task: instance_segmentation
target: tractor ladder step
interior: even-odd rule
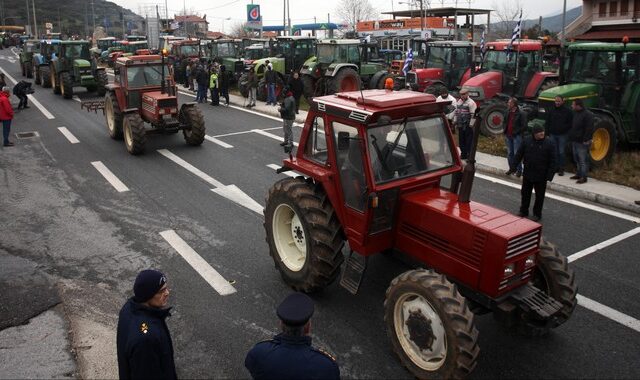
[[[344,269],[341,276],[340,285],[354,295],[356,295],[359,289],[367,263],[367,257],[363,256],[351,251],[346,261]]]
[[[551,297],[541,290],[530,284],[527,284],[516,291],[510,296],[527,312],[532,312],[543,318],[548,318],[553,316],[562,308],[562,304]]]

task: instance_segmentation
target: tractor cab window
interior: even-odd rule
[[[451,53],[452,49],[444,47],[431,46],[428,51],[427,63],[426,67],[433,68],[448,68],[451,62]]]
[[[81,58],[85,58],[85,59],[89,56],[89,52],[88,45],[67,45],[65,48],[65,56],[66,58],[71,60]]]
[[[355,127],[336,122],[332,122],[332,126],[334,132],[335,144],[338,148],[336,152],[336,162],[340,172],[340,180],[346,205],[359,211],[364,211],[364,208],[368,192],[364,172],[362,142]]]
[[[616,56],[614,52],[598,51],[575,51],[571,61],[573,63],[568,76],[570,82],[581,82],[601,84],[616,84]]]
[[[154,86],[158,87],[161,85],[162,73],[162,67],[158,64],[153,66],[136,66],[127,68],[127,74],[128,86],[131,88],[136,88],[150,86]],[[165,71],[166,80],[169,79],[169,68],[166,66]]]
[[[640,51],[628,51],[622,53],[621,64],[622,62],[622,77],[623,83],[628,83],[634,81],[640,80],[640,73],[637,71],[640,67]]]
[[[348,62],[351,63],[358,63],[360,60],[360,54],[358,46],[349,46],[348,49]]]
[[[306,145],[305,152],[305,156],[314,161],[324,164],[327,162],[327,147],[325,135],[325,126],[323,118],[321,116],[317,116],[313,121],[312,127]]]
[[[199,56],[199,46],[197,45],[183,45],[178,49],[180,50],[179,54],[189,57]]]
[[[367,130],[367,134],[369,154],[375,182],[382,183],[396,179],[408,177],[452,166],[454,162],[452,151],[446,131],[446,127],[441,117],[434,118],[391,122],[390,124],[372,127]]]
[[[235,57],[236,55],[236,51],[235,46],[234,44],[229,42],[230,43],[222,43],[217,45],[217,56],[224,57]],[[197,51],[194,55],[198,55]]]

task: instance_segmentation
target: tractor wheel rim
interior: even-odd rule
[[[342,81],[341,88],[341,92],[352,91],[358,90],[357,89],[357,82],[355,78],[349,76]]]
[[[596,161],[600,161],[605,158],[610,147],[611,139],[608,130],[604,128],[599,128],[593,133],[592,144],[590,149],[591,157]]]
[[[303,267],[306,261],[307,254],[305,232],[300,219],[292,207],[286,204],[280,204],[275,210],[272,222],[273,238],[280,259],[285,266],[290,270],[294,272],[300,271]]]
[[[113,133],[115,130],[114,116],[113,113],[114,112],[111,98],[108,98],[106,103],[105,106],[105,110],[107,122],[108,129]]]
[[[502,129],[503,121],[504,118],[501,112],[497,111],[493,111],[488,115],[487,119],[489,128],[493,131]]]
[[[447,356],[447,339],[444,325],[436,310],[429,301],[419,294],[409,292],[401,296],[394,305],[394,323],[396,335],[404,352],[415,365],[426,371],[436,371],[443,366]]]
[[[62,96],[63,95],[65,95],[65,87],[64,82],[61,82],[61,86],[60,87]]]
[[[130,149],[133,145],[133,140],[132,133],[129,122],[125,120],[124,127],[124,132],[125,142],[128,149]]]

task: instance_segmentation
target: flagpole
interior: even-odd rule
[[[521,9],[520,17],[518,23],[517,40],[518,44],[516,54],[516,64],[515,81],[517,82],[519,74],[519,57],[520,47],[521,33],[522,27],[521,23],[522,17],[522,11]],[[515,85],[513,91],[515,96]]]

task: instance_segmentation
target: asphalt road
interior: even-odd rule
[[[135,158],[127,153],[123,142],[109,139],[103,115],[81,111],[79,101],[65,100],[38,86],[34,97],[55,117],[49,120],[34,106],[20,114],[14,125],[14,132],[38,131],[39,137],[17,141],[15,159],[4,162],[8,174],[20,164],[19,157],[34,159],[50,169],[39,174],[48,185],[54,180],[59,191],[37,203],[22,204],[25,214],[38,213],[53,199],[66,198],[50,211],[49,217],[56,219],[55,229],[48,228],[48,218],[22,219],[14,225],[5,220],[11,239],[4,247],[39,263],[41,269],[63,280],[76,281],[110,290],[102,298],[85,294],[82,319],[94,318],[106,326],[112,325],[120,304],[126,299],[136,271],[152,265],[168,274],[174,311],[169,323],[172,330],[179,376],[185,378],[206,377],[229,378],[248,377],[244,364],[245,353],[258,341],[267,339],[279,329],[273,308],[290,290],[281,279],[268,253],[261,215],[212,191],[213,183],[233,185],[262,206],[269,186],[282,177],[266,165],[282,163],[283,154],[277,140],[252,131],[257,128],[282,137],[281,122],[231,107],[200,106],[206,120],[207,132],[232,148],[207,141],[200,147],[187,147],[181,134],[148,138],[146,154]],[[489,315],[477,317],[481,354],[473,378],[639,378],[640,334],[636,318],[640,318],[640,283],[636,272],[640,259],[637,255],[640,237],[636,235],[573,262],[580,294],[631,318],[631,328],[581,305],[577,307],[571,320],[544,338],[529,339],[505,330]],[[412,378],[391,352],[383,320],[384,293],[392,279],[410,267],[394,256],[378,255],[371,258],[358,296],[353,296],[336,284],[313,296],[317,306],[313,321],[313,342],[336,355],[344,378]],[[638,227],[634,221],[554,199],[547,199],[544,212],[544,234],[567,256]],[[237,290],[223,297],[208,284],[159,233],[171,229]],[[476,178],[473,199],[515,212],[519,203],[519,189]],[[130,190],[118,193],[91,163],[100,161]],[[16,79],[20,77],[18,64],[10,61],[11,51],[0,51],[0,67]],[[206,174],[199,177],[157,151],[167,150]],[[48,238],[47,255],[30,254],[30,246],[40,236]],[[80,142],[72,144],[60,131],[63,126]],[[31,224],[39,224],[25,237],[21,229]],[[71,238],[64,231],[64,224],[75,226]],[[78,90],[79,100],[92,97]],[[180,94],[180,101],[192,100]]]

